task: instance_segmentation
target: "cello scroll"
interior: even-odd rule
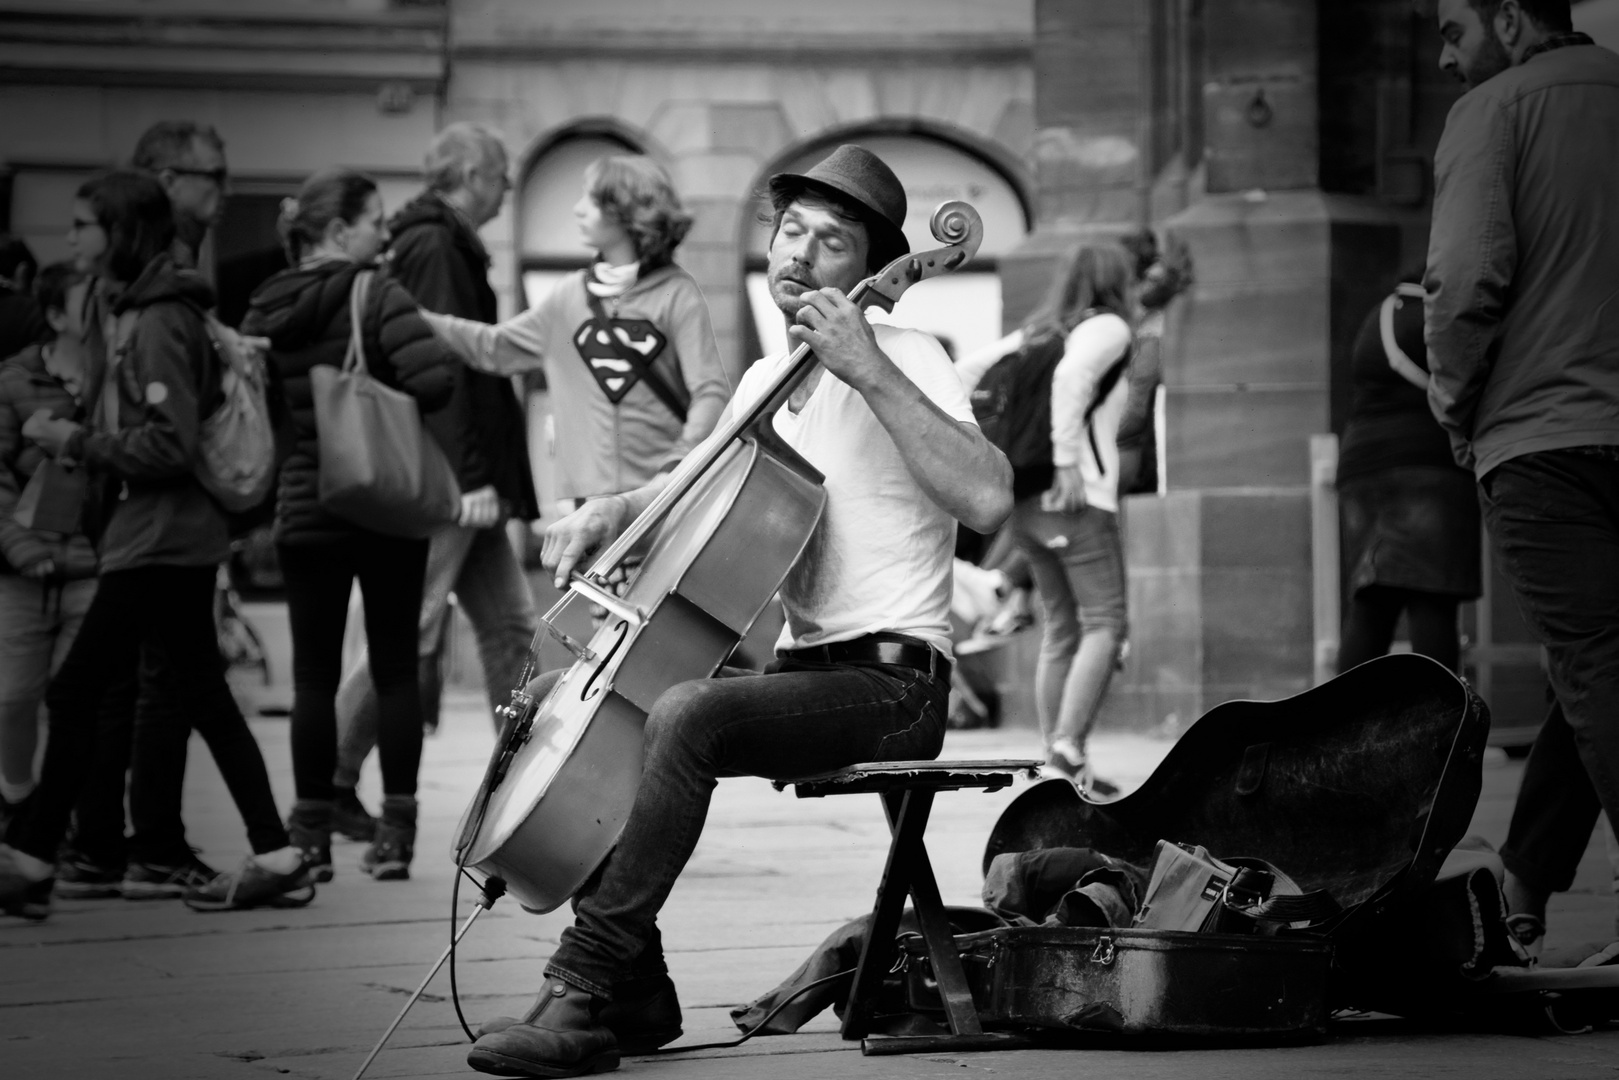
[[[929,219],[932,236],[948,246],[936,250],[902,256],[857,287],[850,297],[864,307],[877,306],[888,312],[909,287],[920,281],[954,271],[974,256],[983,240],[983,224],[980,215],[969,203],[957,200],[940,204]]]

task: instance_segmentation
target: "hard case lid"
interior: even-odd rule
[[[1465,683],[1431,658],[1404,654],[1378,658],[1299,695],[1278,701],[1228,701],[1213,708],[1188,729],[1140,789],[1103,805],[1083,799],[1068,780],[1052,779],[1029,788],[1008,806],[991,831],[982,866],[999,854],[1055,847],[1087,847],[1148,867],[1158,839],[1203,845],[1218,857],[1247,856],[1272,861],[1306,890],[1326,889],[1346,910],[1323,929],[1335,930],[1364,906],[1377,914],[1403,894],[1431,883],[1444,857],[1465,832],[1481,789],[1481,765],[1489,724],[1488,708]]]

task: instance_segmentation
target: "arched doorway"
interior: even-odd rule
[[[871,318],[932,332],[956,357],[1001,337],[1001,299],[997,259],[1019,243],[1029,230],[1031,214],[1022,179],[956,140],[929,132],[869,130],[842,133],[787,155],[762,174],[756,187],[761,191],[772,173],[805,171],[840,143],[859,143],[887,162],[905,186],[909,208],[904,230],[914,251],[939,246],[927,227],[937,204],[958,198],[978,209],[986,228],[978,256],[960,270],[910,290],[891,314],[873,310]],[[783,320],[769,298],[765,275],[771,216],[769,201],[761,197],[748,202],[743,225],[745,299],[755,346],[748,359],[783,351],[787,342]]]
[[[592,254],[580,239],[572,208],[579,198],[584,170],[591,162],[604,155],[646,152],[629,134],[600,127],[579,127],[558,135],[540,146],[530,159],[520,184],[517,213],[519,281],[518,308],[531,307],[567,274],[587,265]]]

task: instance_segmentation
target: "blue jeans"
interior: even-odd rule
[[[1089,506],[1074,512],[1047,511],[1040,508],[1040,495],[1017,502],[1009,527],[1016,547],[1025,555],[1041,606],[1043,635],[1036,671],[1036,702],[1042,732],[1048,742],[1057,735],[1069,736],[1082,746],[1110,677],[1127,625],[1126,580],[1117,514]],[[1084,637],[1104,634],[1111,645],[1102,653],[1074,666]]]
[[[786,780],[809,776],[868,761],[933,759],[942,748],[949,685],[923,672],[897,665],[808,663],[787,659],[773,662],[765,674],[726,668],[718,678],[680,683],[659,697],[647,719],[642,780],[622,835],[603,866],[575,898],[576,924],[565,930],[545,973],[605,999],[613,985],[630,975],[663,968],[655,917],[698,843],[717,777],[747,775]],[[539,688],[545,693],[560,673],[550,673]]]
[[[450,594],[454,594],[475,630],[488,696],[495,705],[504,704],[520,677],[538,625],[531,590],[502,527],[482,529],[449,526],[433,536],[430,543],[418,628],[418,677],[421,685],[422,717],[436,726],[442,690],[439,659],[443,646]],[[379,723],[376,692],[363,659],[343,680],[337,695],[339,742],[335,783],[353,788],[365,758],[377,743]]]
[[[1480,483],[1485,517],[1525,620],[1548,652],[1550,681],[1557,700],[1529,755],[1502,856],[1508,870],[1530,887],[1546,893],[1569,889],[1600,810],[1619,822],[1619,462],[1568,451],[1546,451],[1511,459],[1492,470]]]

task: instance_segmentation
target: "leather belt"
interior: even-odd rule
[[[919,639],[897,634],[872,634],[851,640],[785,651],[781,654],[786,658],[823,663],[862,662],[906,666],[929,674],[942,681],[948,682],[952,663],[931,646]]]

